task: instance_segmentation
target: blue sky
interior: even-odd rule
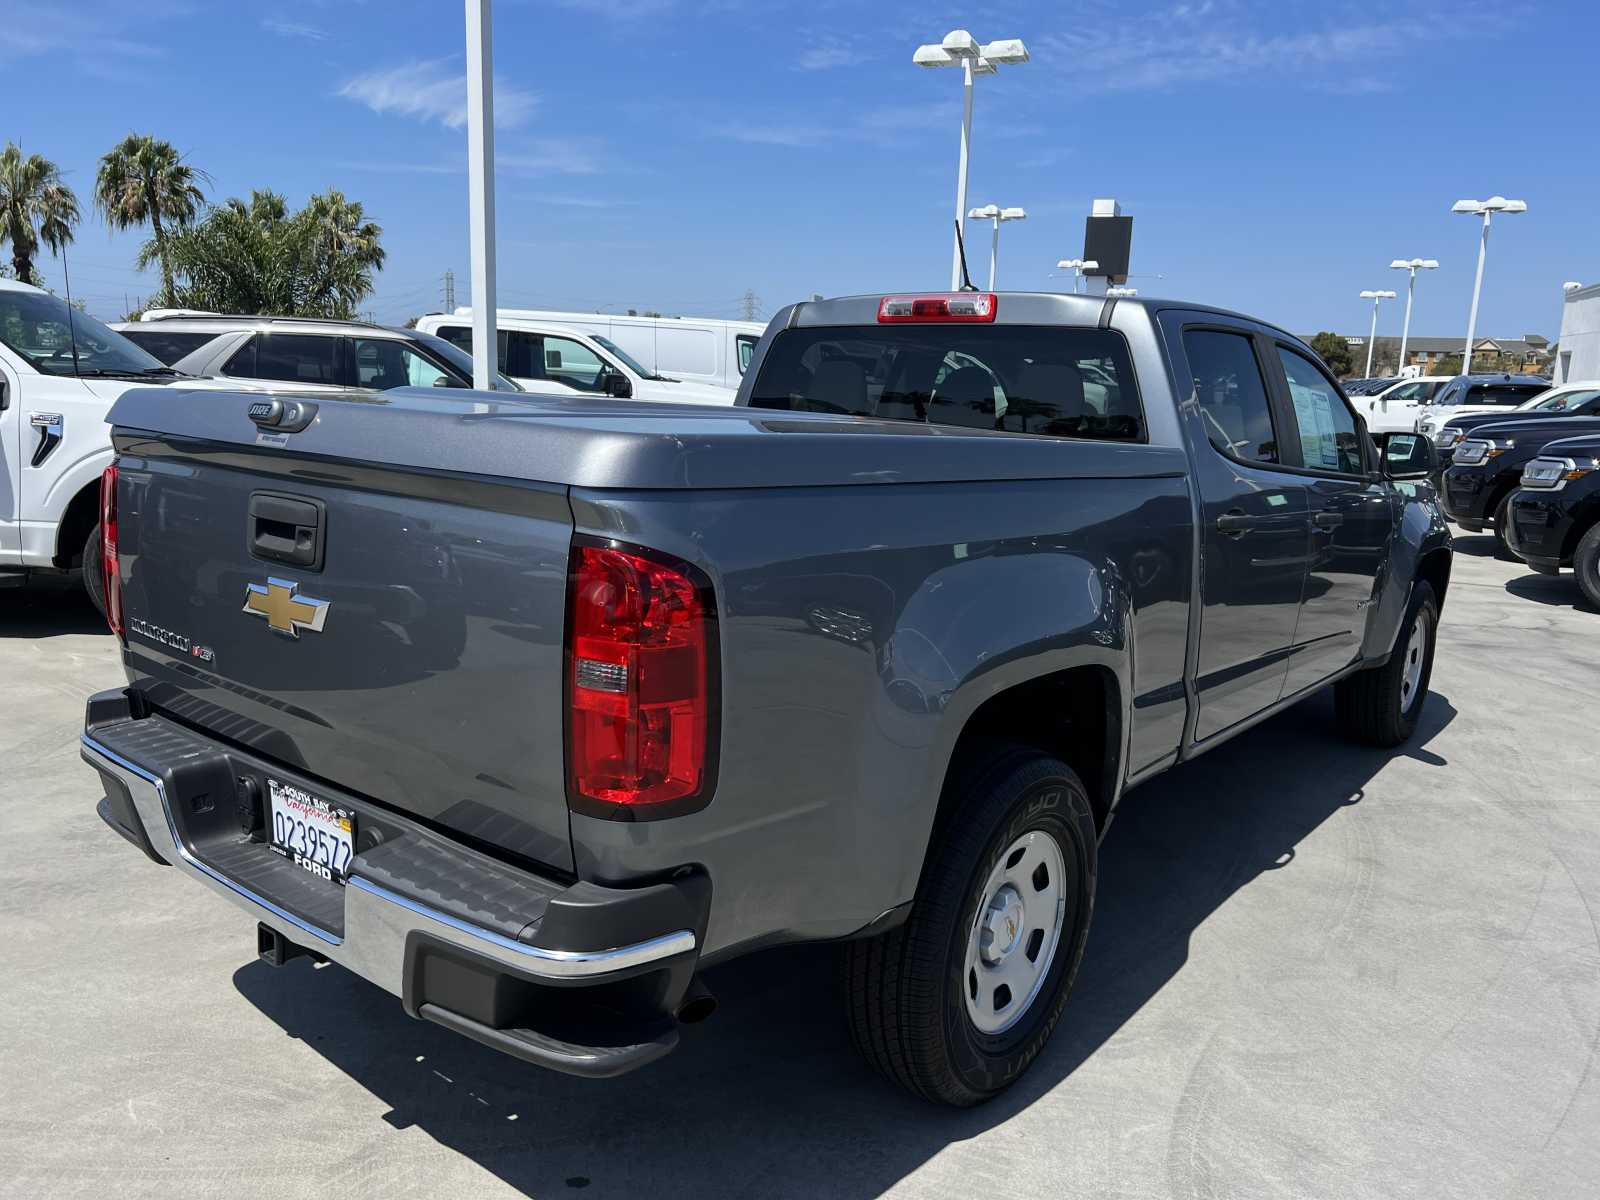
[[[1402,287],[1392,257],[1437,257],[1443,266],[1419,280],[1414,333],[1463,334],[1478,240],[1475,221],[1448,213],[1452,200],[1498,193],[1527,200],[1531,211],[1494,226],[1479,332],[1509,336],[1558,330],[1561,282],[1600,280],[1600,133],[1593,87],[1600,7],[1589,0],[1540,3],[1200,0],[1178,3],[946,4],[755,0],[498,0],[495,22],[501,304],[571,308],[634,307],[733,317],[747,287],[773,308],[808,295],[943,287],[947,279],[960,92],[957,73],[914,68],[912,49],[963,25],[981,39],[1023,37],[1034,59],[977,83],[970,202],[1025,206],[1030,216],[1002,233],[1001,287],[1055,289],[1054,261],[1079,254],[1090,199],[1114,195],[1135,218],[1133,281],[1143,291],[1236,307],[1300,330],[1366,331],[1364,288]],[[368,307],[386,322],[440,308],[442,272],[454,268],[459,302],[468,300],[462,5],[454,0],[281,0],[277,4],[74,1],[5,0],[0,60],[11,101],[0,135],[58,161],[87,208],[97,157],[130,129],[165,136],[212,176],[216,199],[270,186],[297,202],[328,185],[342,188],[383,225],[390,262]],[[132,265],[139,241],[86,217],[71,252],[74,292],[106,319],[152,286]],[[986,271],[987,230],[973,237],[974,277]],[[1401,308],[1391,307],[1379,329],[1397,334]],[[59,261],[44,260],[48,281],[60,291]]]

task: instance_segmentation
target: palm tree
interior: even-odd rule
[[[358,302],[373,290],[372,272],[382,269],[387,255],[381,245],[382,227],[366,219],[363,205],[358,201],[351,201],[339,190],[330,188],[327,192],[310,197],[298,218],[309,225],[316,250],[311,258],[317,267],[312,302],[325,311],[353,313]]]
[[[80,217],[76,195],[63,183],[59,167],[37,154],[25,157],[16,145],[9,142],[0,156],[0,246],[10,241],[14,274],[22,282],[38,284],[33,262],[41,242],[55,255],[74,239],[73,227]]]
[[[171,264],[167,249],[165,221],[178,228],[190,223],[206,200],[198,181],[210,182],[208,175],[189,165],[170,143],[145,135],[131,133],[101,159],[95,185],[94,202],[111,228],[119,230],[150,225],[162,276],[164,302],[170,301],[172,290]]]

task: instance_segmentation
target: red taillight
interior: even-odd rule
[[[994,293],[956,293],[915,296],[886,296],[881,300],[877,318],[879,323],[951,322],[994,322],[998,300]]]
[[[100,497],[100,561],[98,565],[102,578],[106,618],[111,631],[120,638],[124,636],[122,584],[118,559],[117,536],[117,491],[118,469],[114,463],[105,469],[102,475]],[[86,563],[84,569],[95,569]]]
[[[573,544],[570,574],[568,663],[569,799],[575,810],[619,819],[645,819],[691,811],[708,803],[713,782],[717,714],[714,709],[715,613],[710,586],[690,566],[635,547],[580,541]]]

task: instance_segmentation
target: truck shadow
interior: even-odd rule
[[[1364,802],[1370,780],[1394,756],[1445,766],[1426,746],[1457,714],[1446,697],[1430,695],[1414,742],[1397,753],[1353,748],[1334,733],[1331,697],[1324,693],[1226,746],[1129,794],[1102,848],[1095,924],[1073,996],[1051,1044],[1019,1086],[986,1107],[963,1112],[940,1109],[906,1096],[868,1070],[850,1046],[839,1003],[836,946],[772,950],[707,972],[722,1009],[709,1023],[686,1029],[678,1052],[634,1075],[611,1081],[580,1081],[521,1065],[431,1025],[406,1019],[393,997],[345,972],[299,961],[276,971],[257,961],[236,971],[234,984],[249,1003],[391,1107],[384,1119],[397,1128],[416,1127],[530,1196],[593,1186],[589,1195],[875,1197],[947,1147],[1006,1121],[1066,1079],[1186,965],[1193,932],[1230,897],[1266,871],[1292,870],[1296,844],[1342,808]]]
[[[1561,576],[1551,576],[1535,573],[1509,579],[1504,585],[1507,592],[1517,597],[1548,605],[1571,608],[1581,612],[1593,613],[1598,610],[1589,603],[1572,574],[1568,573]]]
[[[92,604],[76,575],[58,578],[52,577],[31,581],[26,587],[9,588],[0,592],[0,638],[34,639],[73,634],[110,634],[105,619]]]

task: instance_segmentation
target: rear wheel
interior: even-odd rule
[[[1600,523],[1589,529],[1579,541],[1574,553],[1573,566],[1581,592],[1592,606],[1600,609]]]
[[[1096,831],[1087,792],[1074,772],[1061,761],[1022,747],[1003,747],[965,775],[954,813],[933,845],[909,920],[897,929],[846,947],[847,1012],[854,1041],[870,1062],[891,1079],[926,1099],[968,1107],[990,1098],[1017,1080],[1039,1054],[1058,1021],[1086,943],[1096,872]]]
[[[106,611],[105,594],[100,541],[100,528],[97,523],[89,532],[82,553],[82,579],[84,588],[90,600],[103,617]]]
[[[1513,491],[1507,493],[1499,502],[1493,514],[1495,546],[1495,558],[1507,561],[1522,561],[1512,548],[1509,540]]]
[[[1388,749],[1406,742],[1415,730],[1430,686],[1439,610],[1430,584],[1420,579],[1414,583],[1410,605],[1392,653],[1385,662],[1347,677],[1335,685],[1336,714],[1343,729],[1351,738]]]

